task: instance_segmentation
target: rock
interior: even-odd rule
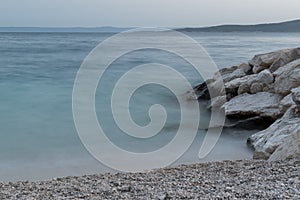
[[[300,190],[299,169],[299,160],[290,160],[269,162],[265,161],[249,160],[209,162],[195,164],[183,165],[170,168],[157,169],[140,173],[127,173],[99,174],[71,177],[67,177],[56,179],[32,182],[24,181],[4,183],[0,182],[0,199],[24,200],[41,199],[91,199],[95,200],[110,199],[215,199],[299,199]],[[120,185],[131,185],[131,192],[124,192],[117,189],[111,182],[120,183]]]
[[[253,70],[252,68],[253,73],[258,73],[261,71],[265,69],[270,68],[271,72],[275,71],[279,68],[285,65],[290,62],[300,58],[300,48],[295,48],[293,49],[286,49],[268,53],[264,54],[255,55],[252,60],[249,61],[249,65],[253,66]]]
[[[281,95],[265,92],[260,92],[256,94],[247,94],[247,93],[237,96],[233,98],[229,101],[225,103],[222,107],[225,111],[226,116],[234,118],[247,117],[259,116],[265,118],[272,119],[276,120],[280,114],[279,109],[279,103],[282,98],[282,96]]]
[[[300,87],[299,87],[292,89],[291,93],[292,92],[291,96],[292,94],[292,99],[294,103],[295,101],[295,103],[298,107],[299,111],[300,109],[299,110],[300,106]]]
[[[290,94],[286,96],[280,101],[279,106],[280,113],[282,113],[282,116],[291,106],[295,105],[295,104],[292,98],[292,94]]]
[[[255,93],[260,92],[262,91],[264,87],[274,82],[274,78],[272,74],[269,70],[264,70],[258,74],[254,74],[250,75],[240,78],[235,79],[227,83],[225,83],[225,88],[226,92],[240,94],[247,93],[251,92],[251,88],[252,84],[256,84],[256,86],[252,86],[257,88],[252,88]],[[257,87],[257,84],[259,84],[260,88]]]
[[[243,63],[238,66],[234,66],[229,68],[225,68],[220,70],[219,73],[220,74],[222,78],[224,83],[228,82],[234,79],[243,77],[247,75],[248,75],[252,68],[248,65],[249,64]],[[221,77],[217,75],[215,75],[214,78],[216,80],[217,80]]]
[[[288,63],[293,61],[297,59],[300,59],[300,48],[296,48],[294,49],[288,49],[280,51],[280,55],[279,56],[272,64],[269,69],[270,69],[271,73],[272,72],[276,71],[277,69],[287,64]]]
[[[267,69],[262,71],[259,74],[255,75],[252,76],[252,79],[250,79],[247,81],[241,84],[238,91],[238,94],[249,92],[253,94],[260,92],[262,92],[264,87],[266,87],[274,81],[274,78],[271,72]],[[241,89],[241,88],[245,88],[246,89]]]
[[[215,108],[220,108],[226,101],[226,97],[225,95],[223,96],[219,96],[211,99],[210,102],[209,106],[206,108],[210,109]]]
[[[212,98],[218,96],[222,96],[222,92],[223,94],[225,90],[223,84],[224,86],[222,79],[218,79],[217,81],[213,79],[209,79],[204,82],[198,85],[193,88],[193,91],[189,91],[185,94],[188,96],[190,95],[188,94],[195,94],[198,100],[199,99],[203,99],[208,100],[212,97]]]
[[[251,89],[251,85],[249,83],[248,85],[246,81],[245,83],[241,83],[239,87],[238,88],[237,94],[239,95],[245,93],[249,93]]]
[[[219,71],[214,74],[213,80],[215,81],[221,78],[224,80],[228,79],[232,79],[229,77],[231,77],[233,72],[236,70],[237,70],[238,66],[231,66],[233,67],[223,68],[219,70]]]
[[[131,186],[127,185],[123,185],[123,186],[118,188],[118,190],[122,191],[123,192],[130,192],[131,188]]]
[[[272,122],[270,121],[266,121],[264,118],[257,116],[253,117],[252,117],[244,119],[239,120],[232,122],[232,120],[230,120],[226,121],[224,126],[222,127],[225,128],[235,128],[247,130],[262,130],[268,128]]]
[[[298,59],[284,66],[283,66],[273,73],[275,77],[274,88],[274,89],[276,93],[286,95],[290,93],[292,89],[297,87],[300,86],[300,59]]]
[[[204,82],[198,85],[193,88],[193,91],[189,91],[185,94],[189,97],[189,96],[193,96],[195,94],[197,97],[197,99],[210,99],[209,90],[208,92],[207,84],[211,82],[209,81],[205,81],[207,82]]]
[[[281,145],[287,145],[292,143],[285,139],[289,137],[297,137],[300,130],[300,115],[295,106],[289,109],[284,115],[281,119],[276,120],[270,127],[251,136],[247,141],[248,145],[254,148],[254,152],[253,159],[262,159],[267,160],[275,151],[280,145],[281,147],[280,151],[283,153],[281,155],[279,152],[271,159],[288,157],[290,155],[283,155],[287,148]],[[298,145],[289,148],[298,148]],[[293,134],[297,134],[296,136],[293,136]],[[296,150],[292,150],[293,152]]]
[[[210,102],[209,109],[218,108],[228,117],[224,127],[237,127],[245,129],[266,129],[255,134],[248,139],[249,145],[253,147],[255,151],[253,157],[256,159],[267,159],[274,160],[291,158],[294,154],[299,157],[300,101],[300,47],[293,49],[286,49],[265,54],[257,55],[247,64],[243,64],[219,70],[215,75],[205,83],[198,86],[201,95],[208,99],[211,98]]]
[[[262,92],[264,87],[265,86],[261,83],[253,83],[250,88],[250,93],[254,94],[260,92]]]
[[[259,73],[261,71],[270,67],[276,58],[278,58],[279,53],[277,52],[271,52],[271,53],[255,55],[252,59],[252,60],[249,61],[249,65],[253,66],[253,73]]]
[[[282,144],[278,146],[278,147],[274,152],[269,158],[268,160],[271,161],[283,160],[290,159],[295,159],[300,160],[300,128],[299,126],[297,130],[296,130],[282,142]]]
[[[202,83],[194,87],[194,91],[192,91],[192,92],[197,95],[198,99],[207,99],[207,100],[211,98],[211,96],[214,97],[223,96],[219,94],[223,93],[225,95],[223,84],[237,78],[240,78],[245,76],[251,72],[251,68],[248,64],[244,63],[243,63],[238,66],[234,66],[227,68],[223,68],[214,74],[214,77],[211,79],[209,79]],[[214,94],[213,95],[209,93],[210,90],[215,91],[213,92]],[[192,93],[191,92],[187,93]]]

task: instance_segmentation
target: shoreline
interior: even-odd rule
[[[26,181],[14,183],[0,183],[0,199],[72,199],[76,198],[95,199],[165,199],[192,198],[218,199],[222,198],[229,199],[233,198],[254,199],[254,198],[265,199],[275,198],[296,199],[300,197],[300,190],[299,169],[300,161],[295,159],[280,161],[262,161],[250,160],[228,161],[206,163],[187,165],[181,165],[177,167],[158,169],[140,173],[96,174],[92,175],[58,178],[47,181],[30,182]]]
[[[95,174],[118,173],[117,171],[109,168],[92,158],[90,159],[85,157],[77,160],[66,160],[63,163],[52,158],[47,161],[37,163],[35,162],[18,163],[18,166],[22,166],[26,169],[26,173],[18,168],[14,169],[15,163],[12,163],[13,167],[8,164],[0,166],[0,182],[8,183],[9,182],[28,181],[32,182],[41,181],[46,181],[55,178],[70,176],[78,176]],[[219,162],[225,160],[238,160],[251,159],[253,155],[253,151],[247,146],[246,141],[248,137],[257,132],[257,131],[238,130],[230,128],[224,129],[218,142],[210,154],[205,159],[199,159],[198,155],[200,147],[206,134],[198,133],[193,143],[183,156],[182,156],[175,162],[167,167],[176,167],[183,164],[189,165],[192,164],[200,163]]]

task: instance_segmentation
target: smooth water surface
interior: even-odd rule
[[[72,115],[72,90],[76,74],[83,60],[95,46],[112,34],[105,33],[0,33],[0,181],[21,180],[38,180],[61,176],[86,174],[112,171],[95,160],[85,149],[81,143],[75,128]],[[109,106],[104,106],[108,101],[111,87],[114,86],[109,83],[117,80],[122,71],[141,64],[152,62],[165,64],[181,70],[194,86],[202,80],[185,61],[169,53],[155,50],[133,52],[115,61],[107,73],[106,80],[107,85],[98,87],[96,95],[96,107],[99,120],[103,125],[110,139],[123,148],[133,151],[145,152],[153,150],[162,146],[173,138],[180,119],[177,99],[167,90],[155,86],[142,88],[136,92],[136,97],[131,102],[131,106],[137,108],[132,111],[133,118],[139,125],[145,125],[150,121],[147,114],[150,105],[159,103],[165,106],[169,112],[167,123],[160,136],[147,143],[140,142],[121,133],[112,120]],[[300,43],[300,34],[290,33],[187,33],[205,47],[219,68],[238,64],[247,61],[255,54],[286,48],[297,47]],[[246,146],[246,138],[252,133],[237,131],[225,131],[214,150],[205,160],[199,161],[197,155],[206,130],[199,130],[199,134],[189,150],[177,163],[188,163],[218,160],[251,158],[251,152]],[[202,117],[208,121],[209,116],[205,112]]]

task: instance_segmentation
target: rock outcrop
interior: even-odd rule
[[[253,127],[253,122],[257,123],[257,127],[262,127],[261,124],[267,125],[267,128],[251,136],[247,142],[254,150],[254,159],[278,160],[290,158],[299,158],[300,153],[300,62],[300,48],[286,49],[265,54],[256,55],[248,64],[244,63],[240,65],[222,69],[211,79],[200,85],[195,88],[195,93],[202,99],[210,99],[209,90],[220,91],[220,97],[216,91],[209,102],[208,108],[218,108],[225,112],[226,116],[231,119],[238,119],[243,121],[243,126],[247,126],[246,122]]]

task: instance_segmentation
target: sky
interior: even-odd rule
[[[286,21],[294,19],[300,19],[300,0],[0,0],[0,27],[14,26],[31,27],[94,27],[105,26],[128,27],[198,27],[225,24],[251,24]]]

